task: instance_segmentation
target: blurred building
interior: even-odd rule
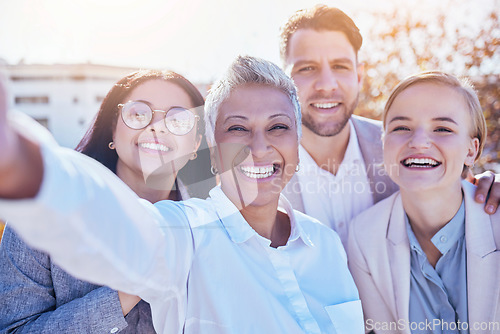
[[[8,100],[9,108],[26,113],[50,130],[60,145],[72,148],[75,147],[91,123],[100,105],[107,93],[115,82],[125,75],[137,69],[131,68],[92,64],[60,64],[48,65],[26,64],[20,63],[15,65],[11,65],[0,62],[0,68],[7,80]],[[206,92],[206,85],[197,85],[204,96]]]

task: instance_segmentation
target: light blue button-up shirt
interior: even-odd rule
[[[442,255],[434,268],[429,262],[417,239],[412,230],[407,217],[406,216],[407,231],[410,244],[411,256],[410,296],[409,311],[410,328],[413,333],[423,333],[446,334],[453,333],[468,334],[467,289],[466,263],[465,226],[465,213],[464,202],[451,221],[438,231],[430,240]]]
[[[286,213],[290,219],[291,231],[287,244],[277,248],[270,247],[270,241],[257,234],[219,187],[213,189],[208,200],[193,199],[183,202],[162,201],[154,204],[142,201],[113,174],[99,163],[72,150],[43,147],[44,179],[40,192],[34,199],[18,201],[0,200],[0,212],[32,245],[45,251],[68,272],[78,277],[141,297],[151,305],[153,322],[158,333],[206,333],[210,334],[255,333],[337,333],[360,334],[364,332],[361,305],[354,282],[348,270],[346,256],[337,233],[312,218],[293,210],[285,197],[280,197],[279,210]]]

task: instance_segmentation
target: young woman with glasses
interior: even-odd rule
[[[193,84],[180,75],[169,71],[146,70],[132,73],[119,80],[107,94],[93,123],[76,149],[102,163],[122,180],[140,197],[154,203],[163,199],[186,200],[192,195],[206,197],[208,191],[214,184],[211,179],[208,150],[199,150],[204,131],[203,112],[204,99]],[[0,299],[2,303],[0,321],[0,332],[20,330],[24,333],[46,333],[63,332],[86,333],[154,333],[149,305],[138,297],[76,279],[57,266],[47,254],[30,248],[7,225],[0,249]]]

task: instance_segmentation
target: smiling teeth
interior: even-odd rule
[[[253,166],[241,166],[240,169],[244,175],[248,176],[247,177],[259,179],[262,178],[266,178],[274,174],[275,170],[276,170],[274,166],[259,167]]]
[[[440,163],[433,159],[427,158],[408,158],[403,161],[404,166],[420,167],[438,166]]]
[[[141,143],[138,145],[142,148],[159,151],[166,152],[170,151],[170,148],[162,144],[156,143]]]
[[[333,108],[339,105],[341,103],[317,103],[313,104],[314,107],[322,109],[328,109]]]

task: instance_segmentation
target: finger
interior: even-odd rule
[[[476,202],[480,203],[484,203],[485,202],[495,177],[494,173],[490,171],[487,171],[483,173],[475,176],[476,180],[475,184],[477,187],[475,195],[475,198]]]
[[[499,175],[495,175],[494,182],[491,187],[485,207],[485,211],[490,214],[494,214],[496,211],[499,205],[500,201],[500,173]]]

